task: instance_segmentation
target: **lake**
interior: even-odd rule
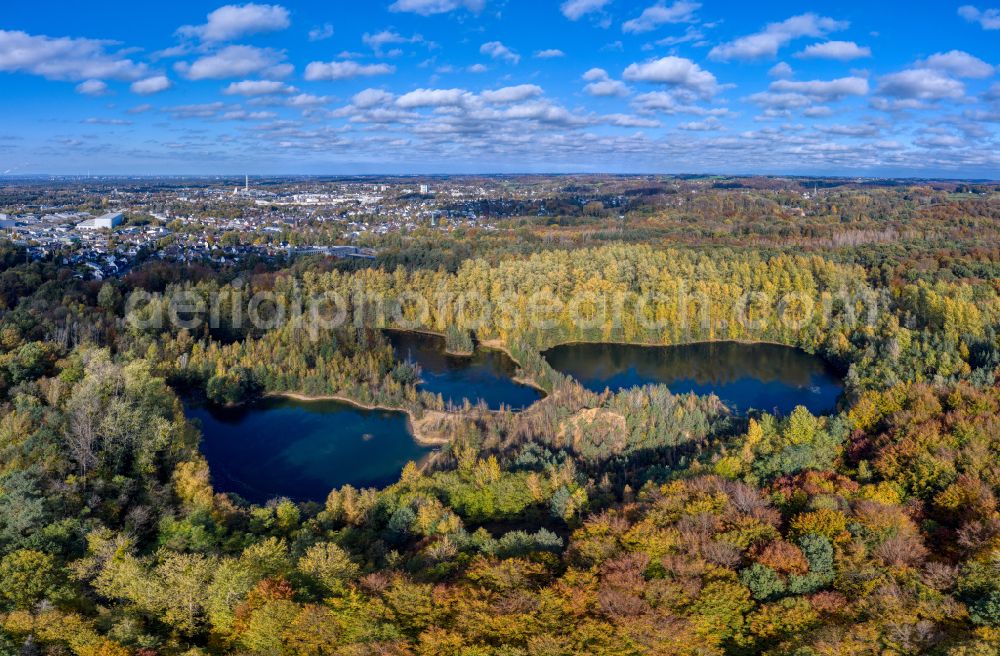
[[[786,414],[801,404],[815,414],[834,412],[844,386],[835,371],[822,359],[795,348],[762,343],[712,342],[673,346],[655,346],[591,343],[568,344],[555,347],[542,354],[553,368],[574,377],[585,387],[595,392],[612,391],[651,384],[665,384],[675,393],[716,394],[727,405],[738,412],[754,409]]]
[[[524,409],[541,398],[542,394],[532,387],[513,381],[517,368],[511,358],[501,351],[477,347],[471,356],[456,356],[445,353],[445,338],[436,335],[406,331],[390,330],[385,333],[393,347],[398,359],[417,363],[421,368],[421,381],[418,386],[420,390],[442,395],[445,403],[460,406],[466,398],[475,405],[481,399],[492,409],[497,410],[503,405],[515,410]]]
[[[298,401],[289,399],[269,398],[249,406],[234,408],[196,406],[188,409],[189,418],[200,420],[204,437],[200,448],[208,461],[216,491],[235,493],[254,503],[263,503],[280,495],[298,501],[324,501],[331,490],[348,483],[356,487],[382,487],[396,482],[407,461],[420,461],[432,450],[415,442],[409,430],[406,416],[398,412],[362,409],[336,401]]]

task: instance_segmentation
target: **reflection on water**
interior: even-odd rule
[[[600,392],[609,387],[612,391],[649,384],[665,384],[675,393],[717,394],[727,405],[739,411],[754,409],[787,413],[802,404],[815,413],[832,412],[843,389],[840,379],[822,359],[794,348],[770,344],[748,344],[732,342],[713,342],[687,345],[655,347],[614,344],[567,344],[551,349],[543,354],[553,368],[574,377],[589,389]]]
[[[189,409],[188,416],[201,422],[204,437],[201,448],[209,463],[216,491],[236,493],[252,502],[261,503],[278,496],[323,502],[331,489],[347,484],[357,486],[385,486],[396,481],[404,465],[410,460],[419,461],[431,451],[414,441],[409,431],[405,415],[397,412],[363,410],[337,401],[302,402],[288,399],[266,399],[254,405],[235,409],[197,406]]]
[[[420,389],[436,394],[441,394],[446,404],[461,405],[466,398],[474,404],[483,399],[491,409],[498,409],[503,405],[516,410],[523,409],[541,398],[541,394],[534,388],[516,383],[512,379],[516,374],[516,365],[504,352],[479,347],[472,356],[454,356],[446,353],[444,337],[428,334],[393,330],[387,332],[387,336],[395,351],[398,359],[416,362],[422,368]]]

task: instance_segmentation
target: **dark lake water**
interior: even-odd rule
[[[331,490],[345,484],[380,487],[396,482],[407,461],[419,461],[431,451],[412,440],[404,413],[366,410],[335,401],[302,402],[286,399],[266,399],[254,405],[241,408],[193,407],[187,412],[190,418],[200,420],[204,437],[201,448],[209,463],[215,489],[224,492],[233,492],[254,503],[262,503],[280,495],[294,500],[323,502]]]
[[[477,347],[472,356],[455,356],[445,353],[445,341],[443,337],[421,333],[392,330],[385,332],[399,359],[415,362],[422,368],[419,389],[441,395],[446,403],[461,405],[466,398],[474,404],[483,399],[491,409],[498,409],[503,405],[515,410],[523,409],[541,398],[541,393],[531,387],[514,382],[517,366],[504,352]]]
[[[824,360],[794,348],[769,344],[747,344],[732,342],[713,342],[674,346],[648,346],[609,344],[566,344],[547,350],[543,355],[554,369],[572,376],[588,389],[599,392],[609,388],[613,391],[650,384],[665,384],[675,393],[715,394],[730,407],[739,412],[754,409],[786,414],[801,404],[815,414],[833,412],[843,389],[840,379]]]

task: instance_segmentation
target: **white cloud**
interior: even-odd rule
[[[289,11],[280,5],[263,5],[250,3],[243,5],[226,5],[208,13],[206,24],[182,26],[177,32],[182,36],[195,37],[207,42],[229,41],[246,35],[286,29],[290,24]]]
[[[107,51],[112,42],[89,39],[64,37],[56,38],[39,35],[30,35],[24,32],[0,30],[0,71],[29,73],[55,80],[76,81],[97,79],[136,80],[147,73],[146,65]]]
[[[665,84],[686,88],[703,97],[708,97],[715,94],[718,89],[717,80],[713,74],[703,69],[699,65],[688,59],[674,56],[668,56],[660,59],[639,63],[630,64],[623,72],[624,79],[631,81]]]
[[[480,54],[485,54],[494,59],[503,60],[516,64],[520,62],[520,56],[506,46],[502,42],[496,41],[492,41],[483,44],[480,49]]]
[[[761,92],[750,95],[747,99],[750,102],[765,107],[780,110],[785,110],[809,107],[813,102],[810,98],[800,93],[783,93],[770,91],[768,92]]]
[[[223,91],[224,94],[229,95],[258,96],[264,95],[287,94],[297,91],[294,87],[289,86],[284,83],[279,81],[263,80],[245,80],[240,82],[234,82],[228,85]]]
[[[291,66],[281,63],[285,56],[274,50],[243,45],[230,45],[213,54],[202,57],[191,64],[179,61],[174,68],[188,79],[196,80],[211,79],[221,79],[246,76],[251,74],[264,72],[270,76],[283,77],[291,72]]]
[[[294,95],[279,101],[280,104],[290,107],[301,108],[307,108],[319,106],[328,103],[331,99],[326,96],[318,96],[311,94],[307,94],[303,93]]]
[[[396,101],[397,106],[404,109],[411,109],[427,107],[461,106],[466,104],[472,99],[472,94],[466,90],[454,88],[452,89],[419,89],[400,96]]]
[[[864,78],[852,76],[827,81],[823,80],[802,81],[780,80],[771,83],[770,90],[779,93],[799,94],[807,97],[826,101],[839,99],[849,96],[863,96],[869,92],[869,82]]]
[[[976,22],[985,30],[1000,30],[1000,10],[996,9],[987,9],[981,12],[976,6],[966,5],[959,8],[958,14],[970,22]]]
[[[213,117],[220,111],[226,107],[224,103],[216,101],[211,103],[194,104],[168,107],[161,110],[170,114],[175,118],[208,118]]]
[[[82,123],[94,125],[123,126],[132,125],[131,121],[120,119],[112,119],[91,117],[82,121]]]
[[[158,75],[136,81],[130,87],[132,92],[139,95],[152,95],[166,90],[172,87],[172,82],[164,75]]]
[[[309,40],[313,42],[325,40],[331,38],[334,34],[334,29],[331,23],[325,23],[324,25],[315,27],[310,30],[308,34]]]
[[[587,124],[588,120],[574,115],[563,107],[546,102],[538,101],[513,105],[504,112],[503,117],[511,119],[535,121],[551,125],[569,126]]]
[[[848,22],[836,20],[832,18],[818,16],[812,12],[792,17],[781,22],[768,24],[763,31],[736,39],[713,48],[709,54],[710,58],[723,61],[756,59],[775,56],[780,48],[796,39],[804,37],[821,37],[832,32],[845,29],[849,26]]]
[[[505,87],[500,89],[483,91],[480,96],[484,101],[493,104],[505,104],[524,101],[541,95],[543,91],[541,87],[531,84],[523,84],[521,85]]]
[[[565,54],[562,50],[556,49],[546,49],[544,50],[537,51],[534,55],[535,58],[543,59],[556,58],[560,58],[565,56]]]
[[[603,117],[604,120],[612,125],[619,127],[636,128],[653,128],[658,127],[662,124],[657,120],[626,114],[619,114],[610,114]]]
[[[477,64],[473,64],[466,68],[467,72],[475,74],[479,74],[487,72],[490,69],[486,66],[477,62]]]
[[[712,117],[701,121],[688,122],[678,125],[679,129],[687,131],[711,131],[718,130],[722,127],[720,123],[716,118]]]
[[[460,8],[464,8],[475,13],[481,12],[485,5],[485,0],[397,0],[389,7],[389,11],[414,13],[425,16],[450,12]]]
[[[851,41],[827,41],[827,42],[810,45],[797,55],[801,58],[812,59],[828,59],[842,61],[849,61],[854,59],[871,57],[872,53],[869,47],[862,47]]]
[[[376,106],[388,104],[394,100],[395,96],[391,93],[381,89],[369,88],[354,95],[351,100],[351,104],[356,107],[366,109]]]
[[[410,37],[406,37],[392,30],[387,29],[374,34],[366,33],[362,36],[362,41],[372,49],[376,55],[381,56],[385,55],[384,46],[395,44],[420,43],[424,41],[422,35],[414,35]]]
[[[788,78],[793,76],[794,72],[791,66],[785,62],[779,62],[769,69],[768,74],[769,76],[777,78]]]
[[[883,95],[902,99],[925,100],[954,99],[964,97],[965,87],[961,82],[950,77],[937,70],[922,68],[915,68],[880,77],[877,92]]]
[[[863,137],[874,137],[880,135],[880,127],[870,124],[858,124],[854,125],[846,124],[835,124],[827,126],[816,126],[819,131],[829,134],[858,138]]]
[[[598,68],[591,68],[581,78],[590,83],[585,86],[585,90],[589,95],[599,97],[624,97],[630,93],[629,87],[621,81],[612,79],[604,69]]]
[[[831,108],[826,106],[815,106],[804,109],[803,115],[812,118],[825,118],[833,115],[835,111]]]
[[[641,33],[651,31],[664,24],[673,23],[688,23],[694,21],[694,13],[701,7],[700,3],[683,0],[677,0],[669,6],[662,1],[645,9],[639,17],[626,22],[621,26],[624,33]]]
[[[597,97],[623,97],[629,95],[630,89],[626,84],[619,80],[613,80],[612,79],[589,83],[585,86],[585,90],[589,95]]]
[[[395,67],[387,64],[375,64],[363,65],[353,61],[343,61],[321,62],[316,61],[307,65],[304,76],[306,80],[313,81],[324,80],[329,81],[390,74],[395,72]]]
[[[76,87],[76,92],[85,95],[97,96],[106,95],[109,93],[108,85],[103,81],[94,79],[90,79],[80,83]]]
[[[955,50],[935,54],[922,61],[917,63],[916,68],[928,68],[944,72],[958,77],[980,79],[991,77],[995,71],[994,67],[986,62],[966,52]]]
[[[588,14],[602,11],[605,6],[611,2],[611,0],[565,0],[562,4],[560,8],[564,16],[569,19],[575,21]]]
[[[219,118],[222,120],[237,121],[266,120],[271,119],[277,116],[274,112],[261,111],[255,112],[248,112],[241,109],[237,109],[223,113]]]

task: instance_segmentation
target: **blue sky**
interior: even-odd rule
[[[689,172],[1000,177],[1000,10],[989,5],[942,2],[724,2],[720,0],[377,0],[232,4],[108,2],[38,2],[7,3],[0,20],[0,174],[55,173],[218,173]]]

